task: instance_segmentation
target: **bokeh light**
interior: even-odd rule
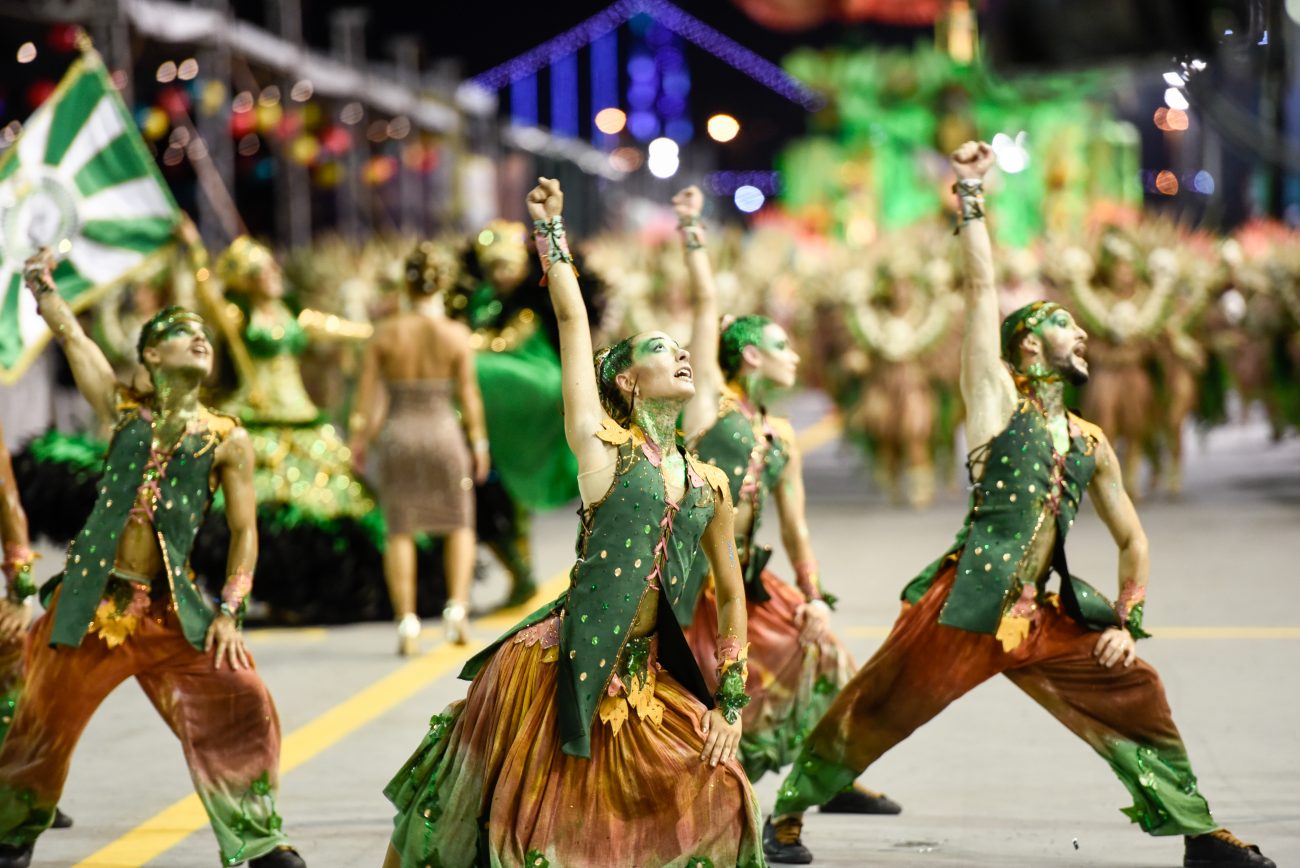
[[[1172,109],[1185,110],[1189,108],[1189,104],[1185,96],[1180,89],[1172,87],[1166,90],[1164,98],[1166,105]]]
[[[706,128],[709,136],[716,141],[723,143],[731,141],[738,135],[740,128],[739,122],[731,115],[718,112],[708,119]]]
[[[34,44],[30,41],[24,43],[18,48],[16,56],[18,63],[26,64],[35,60],[37,56],[37,50]]]
[[[621,132],[627,124],[627,114],[617,107],[606,107],[597,112],[594,118],[594,124],[600,132],[609,135],[615,135]]]
[[[1215,192],[1216,186],[1214,178],[1211,173],[1205,170],[1201,170],[1196,173],[1193,180],[1192,186],[1195,191],[1204,195],[1211,195]]]
[[[1157,174],[1155,181],[1155,187],[1158,192],[1171,197],[1179,192],[1179,183],[1177,178],[1173,172],[1168,170],[1163,170]]]
[[[610,165],[617,170],[629,173],[634,171],[640,167],[644,161],[641,153],[638,149],[631,147],[620,147],[611,152],[609,156]]]
[[[742,185],[736,189],[733,199],[735,205],[741,212],[752,213],[760,209],[765,202],[766,198],[762,191],[751,185]]]

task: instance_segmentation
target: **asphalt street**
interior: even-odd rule
[[[1155,497],[1139,505],[1154,557],[1147,621],[1156,636],[1139,650],[1160,672],[1197,773],[1217,819],[1241,837],[1258,843],[1282,866],[1300,863],[1300,592],[1296,553],[1300,539],[1300,440],[1270,444],[1262,425],[1222,428],[1203,438],[1188,433],[1187,491],[1179,501]],[[876,764],[863,779],[905,805],[901,817],[809,816],[804,835],[820,865],[1172,867],[1181,864],[1181,839],[1148,839],[1118,811],[1131,802],[1104,762],[1004,679],[978,687]],[[429,717],[465,693],[455,676],[463,659],[503,629],[513,615],[478,618],[469,650],[445,646],[435,623],[428,624],[423,657],[399,660],[392,624],[251,632],[251,645],[279,706],[285,739],[280,810],[296,843],[313,868],[379,866],[393,815],[380,790],[423,736]],[[78,748],[62,803],[77,825],[41,837],[35,866],[198,866],[218,864],[214,841],[196,805],[179,746],[134,684],[114,692],[89,726]],[[860,662],[873,653],[897,611],[898,592],[908,579],[947,547],[964,514],[964,492],[954,487],[924,512],[894,509],[872,491],[856,454],[833,438],[807,455],[811,526],[826,585],[842,598],[833,625]],[[1070,537],[1071,569],[1102,587],[1113,586],[1116,550],[1095,515],[1085,512]],[[567,509],[538,518],[535,547],[540,576],[560,578],[572,555],[575,516]],[[484,611],[505,592],[501,575],[490,575],[474,589],[476,606]],[[805,397],[792,410],[804,428],[823,411],[815,398]],[[765,811],[770,808],[778,780],[770,775],[756,784]],[[789,576],[789,562],[778,553],[773,567]],[[57,553],[41,564],[52,572]]]

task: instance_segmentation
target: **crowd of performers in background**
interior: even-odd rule
[[[571,504],[578,495],[577,466],[561,427],[558,325],[524,224],[497,220],[471,236],[423,240],[378,236],[359,246],[333,237],[283,259],[246,236],[210,258],[188,223],[171,266],[83,315],[86,326],[125,379],[139,375],[133,352],[140,327],[153,313],[174,302],[205,312],[218,341],[221,374],[211,388],[213,405],[239,418],[254,438],[263,570],[254,611],[281,623],[329,623],[395,616],[406,653],[418,647],[419,617],[443,613],[452,639],[463,638],[471,575],[496,563],[510,579],[506,604],[525,601],[537,587],[530,545],[531,515]],[[1040,297],[1068,304],[1090,334],[1091,381],[1068,401],[1111,433],[1133,496],[1181,492],[1183,435],[1189,418],[1203,431],[1262,407],[1276,439],[1300,425],[1300,249],[1294,233],[1273,223],[1249,223],[1226,239],[1192,232],[1164,219],[1113,213],[1084,235],[999,253],[999,290],[1004,314]],[[719,227],[706,240],[719,309],[734,314],[761,313],[782,326],[804,360],[802,382],[831,396],[849,442],[861,446],[874,485],[896,504],[925,508],[940,491],[961,487],[960,272],[948,222],[912,226],[859,249],[773,220],[747,233]],[[673,213],[666,209],[635,233],[604,232],[575,249],[596,345],[655,326],[686,337],[696,329],[692,267],[681,257]],[[74,533],[91,505],[107,432],[88,425],[85,431],[50,431],[14,457],[35,534],[59,543]],[[228,543],[219,498],[193,553],[196,569],[217,574]],[[419,451],[440,478],[417,478],[399,469]],[[418,430],[431,423],[444,433],[435,448]],[[428,491],[445,492],[439,508],[432,514],[423,497]],[[310,578],[326,573],[351,579],[322,584]]]
[[[149,640],[188,666],[230,653],[230,674],[197,680],[190,702],[215,726],[206,690],[235,684],[247,701],[233,713],[266,725],[238,772],[186,745],[227,864],[299,865],[273,803],[279,738],[272,704],[239,639],[257,550],[259,604],[286,622],[396,618],[400,654],[418,652],[421,612],[440,604],[449,640],[465,643],[475,550],[482,540],[511,580],[505,603],[533,600],[538,589],[527,538],[533,513],[581,501],[577,559],[567,588],[467,663],[468,696],[434,717],[422,742],[384,791],[398,811],[386,864],[673,864],[807,863],[802,812],[897,814],[895,802],[855,782],[874,759],[968,688],[1004,670],[1108,759],[1137,802],[1127,813],[1150,834],[1186,836],[1186,865],[1273,865],[1215,823],[1198,791],[1154,670],[1135,662],[1148,566],[1144,538],[1120,478],[1148,456],[1154,482],[1180,489],[1180,431],[1194,411],[1219,422],[1231,383],[1244,405],[1262,399],[1277,437],[1295,423],[1300,355],[1300,259],[1290,234],[1253,225],[1226,242],[1187,234],[1164,222],[1106,223],[1089,245],[1052,245],[1002,256],[1002,279],[993,281],[981,186],[993,152],[972,142],[955,156],[963,241],[950,244],[950,226],[913,230],[866,250],[804,244],[779,229],[710,238],[697,188],[674,197],[666,238],[603,236],[586,248],[591,270],[569,251],[558,182],[542,179],[527,200],[535,228],[496,221],[473,237],[354,249],[335,243],[281,265],[269,249],[243,236],[210,260],[190,222],[182,223],[174,268],[86,318],[104,352],[86,340],[41,261],[26,276],[113,445],[105,465],[104,429],[47,434],[29,444],[2,481],[27,507],[1,511],[9,585],[0,636],[23,631],[17,600],[33,595],[30,534],[74,542],[59,593],[53,591],[7,700],[17,722],[0,752],[0,795],[16,801],[16,781],[40,789],[0,853],[0,864],[26,865],[36,838],[55,818],[71,744],[40,732],[99,704],[90,664],[106,654],[127,675],[153,671],[127,653]],[[952,472],[965,390],[983,455],[977,509],[1009,487],[999,526],[1009,535],[1049,498],[1061,539],[1095,471],[1102,517],[1120,545],[1121,587],[1116,605],[1067,573],[1059,602],[1042,585],[1065,556],[1047,535],[986,540],[966,553],[970,519],[952,549],[909,585],[893,642],[859,673],[829,624],[835,598],[822,585],[806,519],[801,451],[791,423],[770,410],[801,379],[826,388],[893,498],[923,507]],[[776,577],[758,535],[769,501],[794,576]],[[227,368],[206,410],[196,396],[212,365],[205,321],[175,303],[203,310]],[[764,827],[750,781],[792,766]],[[219,614],[204,609],[190,579],[227,575]],[[953,689],[903,694],[895,686],[933,665]],[[136,589],[125,602],[77,592],[116,576]],[[989,572],[1022,592],[955,576],[981,555]],[[973,363],[1001,389],[987,408],[969,386]],[[1097,684],[1124,685],[1133,702],[1114,708]],[[170,528],[161,562],[144,524]],[[96,545],[117,545],[117,565],[91,564]],[[853,730],[889,735],[848,749]],[[1064,412],[1074,398],[1102,428]],[[1078,697],[1057,688],[1087,676]],[[138,475],[139,518],[127,499]],[[199,413],[168,415],[168,401]],[[1065,379],[1088,389],[1066,398]],[[167,378],[187,370],[184,391]],[[56,658],[50,641],[75,649]]]

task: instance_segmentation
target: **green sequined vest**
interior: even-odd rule
[[[558,611],[563,611],[556,699],[562,748],[569,755],[589,758],[592,723],[625,646],[643,596],[653,588],[659,588],[658,627],[658,662],[683,686],[710,708],[713,701],[673,611],[684,595],[695,559],[704,559],[699,546],[720,496],[706,481],[705,474],[687,459],[687,488],[677,509],[667,505],[663,477],[653,461],[631,439],[619,444],[614,482],[604,498],[580,511],[581,521],[569,588],[561,597],[536,611],[467,663],[460,677],[471,679],[510,636]]]
[[[1056,541],[1052,566],[1062,577],[1062,596],[1067,613],[1088,626],[1111,626],[1117,619],[1108,601],[1082,580],[1069,575],[1064,556],[1064,542],[1096,467],[1096,438],[1086,433],[1071,416],[1070,447],[1065,455],[1056,453],[1045,415],[1031,400],[1023,400],[1005,429],[972,455],[972,461],[984,460],[983,476],[972,486],[970,511],[953,547],[905,588],[902,598],[915,603],[931,585],[941,563],[956,555],[956,577],[939,619],[941,624],[981,633],[996,633],[1004,613],[1021,593],[1021,563],[1038,531],[1049,522],[1055,523]]]
[[[761,574],[771,554],[771,547],[759,547],[755,543],[768,494],[775,488],[788,464],[791,446],[773,427],[764,411],[749,412],[736,394],[728,390],[720,402],[718,420],[697,438],[694,449],[703,461],[720,469],[727,475],[733,504],[747,503],[751,507],[752,523],[747,535],[737,535],[736,541],[748,600],[764,603],[769,598],[761,582]],[[676,614],[683,624],[691,623],[696,602],[709,573],[708,562],[701,558],[691,579],[691,595]]]
[[[51,633],[51,645],[79,646],[94,618],[97,607],[106,590],[117,549],[151,459],[152,428],[144,408],[128,410],[119,423],[110,444],[95,506],[83,529],[70,543]],[[185,434],[166,462],[155,500],[153,521],[178,618],[188,642],[201,650],[214,614],[211,604],[204,599],[189,576],[189,554],[210,503],[209,476],[221,435],[210,426]]]

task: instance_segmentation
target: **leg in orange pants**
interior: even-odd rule
[[[1003,674],[1094,748],[1109,763],[1136,801],[1125,813],[1152,835],[1198,835],[1217,829],[1196,781],[1155,670],[1140,659],[1129,667],[1103,668],[1092,655],[1098,634],[1085,629],[1052,606],[1040,606],[1028,639],[1008,653],[993,635],[969,632],[937,623],[955,574],[955,558],[946,564],[924,598],[901,614],[882,647],[845,687],[810,736],[778,794],[775,815],[798,814],[834,795],[858,777],[870,764],[966,692],[994,675]]]

